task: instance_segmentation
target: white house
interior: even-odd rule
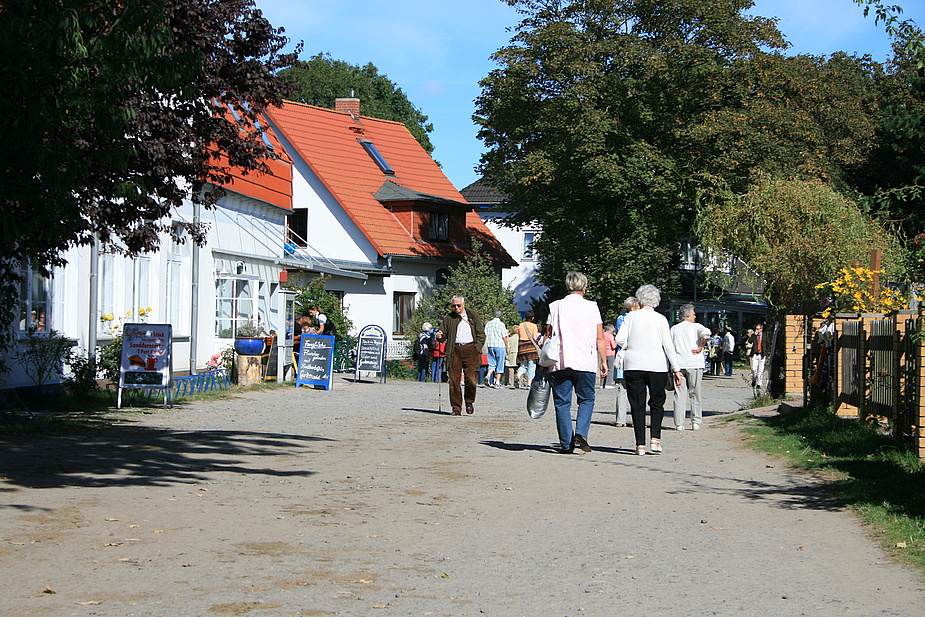
[[[66,251],[67,264],[47,279],[23,269],[19,332],[22,337],[30,326],[59,332],[86,350],[110,340],[115,325],[139,320],[173,325],[173,373],[199,372],[216,352],[230,344],[240,323],[256,320],[267,332],[290,333],[292,328],[284,283],[303,283],[320,275],[331,276],[326,287],[341,296],[357,329],[369,324],[381,325],[392,338],[404,338],[406,324],[419,297],[441,282],[446,267],[470,255],[472,239],[479,239],[501,268],[515,263],[403,124],[360,116],[357,99],[344,99],[336,111],[291,102],[269,113],[266,137],[279,157],[269,163],[272,175],[234,173],[235,179],[215,208],[204,209],[187,202],[170,215],[175,223],[200,221],[208,226],[207,242],[203,248],[164,234],[159,250],[132,259],[82,246]],[[0,388],[31,385],[28,375],[11,355],[12,372],[0,378]]]
[[[502,272],[502,283],[514,291],[514,300],[518,311],[522,313],[532,308],[532,301],[543,296],[548,289],[536,281],[536,274],[539,263],[537,254],[532,245],[534,240],[541,233],[539,227],[511,227],[503,224],[509,213],[503,210],[504,195],[482,178],[464,188],[460,191],[467,201],[472,204],[487,227],[497,238],[506,251],[515,258],[518,264]]]
[[[515,262],[403,124],[361,116],[359,99],[338,99],[335,111],[291,102],[268,113],[270,123],[293,160],[293,212],[290,222],[291,255],[313,264],[324,264],[330,276],[326,288],[339,294],[357,328],[373,323],[383,327],[392,339],[404,339],[410,314],[421,294],[428,293],[445,277],[446,267],[470,256],[472,239],[480,240],[499,268],[514,266]],[[290,282],[303,282],[317,275],[318,270],[288,265]],[[363,278],[350,277],[350,273],[364,274]]]
[[[171,213],[174,223],[200,221],[208,227],[207,244],[201,248],[184,238],[181,226],[173,225],[174,233],[161,236],[159,250],[130,259],[89,246],[71,248],[64,253],[68,265],[54,269],[51,278],[44,278],[24,267],[20,295],[20,321],[13,324],[22,338],[32,325],[45,333],[52,329],[75,341],[76,347],[86,350],[110,340],[121,324],[136,321],[172,324],[173,336],[173,372],[181,374],[204,368],[212,355],[232,342],[236,326],[244,320],[258,321],[266,331],[286,328],[280,294],[288,215],[291,211],[291,162],[274,136],[268,135],[281,159],[269,162],[273,174],[242,174],[233,169],[234,180],[215,208],[205,209],[188,202]],[[31,385],[30,376],[11,351],[7,360],[13,371],[0,377],[0,387]]]

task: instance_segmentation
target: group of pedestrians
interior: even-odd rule
[[[551,365],[545,368],[554,404],[559,445],[558,452],[569,455],[577,448],[591,452],[588,436],[599,377],[603,388],[617,388],[617,426],[627,426],[627,410],[632,419],[636,455],[662,453],[661,434],[668,391],[673,391],[673,419],[676,430],[688,430],[686,411],[690,405],[690,430],[699,430],[703,422],[701,392],[706,363],[704,350],[714,343],[712,331],[696,321],[696,309],[691,303],[680,307],[680,322],[670,328],[666,318],[655,310],[661,301],[660,291],[653,285],[643,285],[624,304],[624,310],[614,326],[604,326],[597,303],[585,298],[589,281],[583,273],[569,271],[564,282],[569,294],[549,305],[549,319],[541,335],[529,311],[521,325],[506,329],[500,311],[485,325],[476,312],[466,308],[464,296],[453,297],[450,312],[443,319],[435,337],[446,347],[451,415],[473,414],[483,344],[488,349],[488,384],[497,384],[506,369],[513,369],[511,357],[517,357],[516,381],[518,386],[534,381],[541,343],[548,342],[555,350]],[[752,363],[753,381],[760,382],[766,348],[760,323],[746,345]],[[735,341],[728,327],[720,343],[727,372],[731,373]],[[573,394],[577,410],[573,425],[572,412]],[[650,416],[648,440],[646,433],[647,408]]]
[[[417,380],[421,382],[429,381],[434,382],[442,381],[446,352],[446,343],[441,340],[441,331],[433,327],[431,323],[426,322],[422,325],[422,329],[413,345],[413,359],[416,363],[416,372]]]
[[[487,367],[484,386],[500,387],[502,378],[506,373],[510,388],[528,387],[535,376],[541,341],[532,310],[527,312],[522,323],[512,328],[507,328],[501,318],[504,312],[496,310],[493,319],[484,324],[477,312],[466,306],[465,296],[457,295],[452,298],[450,310],[435,333],[436,344],[441,346],[447,365],[450,403],[452,415],[461,416],[463,408],[469,414],[474,413],[474,406],[482,361],[482,348],[486,349]]]

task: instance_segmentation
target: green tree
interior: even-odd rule
[[[544,236],[535,244],[543,260],[541,282],[554,288],[569,269],[584,271],[592,280],[590,293],[598,299],[604,312],[611,312],[642,283],[653,283],[670,292],[676,285],[673,265],[679,240],[688,233],[702,192],[724,184],[697,150],[696,130],[711,111],[729,104],[723,97],[735,92],[747,61],[763,53],[760,48],[780,49],[785,45],[772,20],[741,14],[751,1],[682,0],[674,2],[507,0],[525,13],[511,44],[493,56],[501,66],[482,81],[482,95],[476,100],[480,134],[489,150],[482,158],[482,170],[507,196],[513,225],[540,224]]]
[[[855,186],[863,195],[861,203],[876,215],[898,225],[907,241],[925,229],[925,98],[925,36],[919,26],[912,21],[902,18],[902,8],[894,5],[885,5],[879,0],[855,0],[867,16],[873,11],[877,23],[883,25],[888,35],[894,39],[893,46],[894,56],[887,68],[887,73],[878,86],[883,109],[877,148],[867,165],[856,173]]]
[[[815,312],[818,308],[817,284],[834,279],[841,268],[848,267],[856,260],[868,265],[871,249],[883,250],[882,268],[896,281],[904,276],[902,251],[892,234],[862,213],[854,203],[822,181],[766,179],[759,181],[740,198],[704,208],[700,214],[697,227],[700,237],[706,245],[736,256],[748,263],[766,285],[764,295],[775,312]]]
[[[288,40],[247,0],[10,0],[0,6],[0,88],[0,135],[7,146],[0,154],[0,280],[4,285],[0,313],[10,314],[15,298],[19,264],[27,261],[37,268],[63,263],[62,250],[99,239],[112,250],[132,254],[156,248],[159,232],[170,231],[170,210],[188,200],[212,206],[222,195],[221,185],[228,181],[230,164],[248,171],[264,171],[272,152],[261,139],[259,119],[266,106],[280,104],[286,84],[273,74],[296,58],[279,52]],[[192,237],[201,242],[205,230],[188,224]]]
[[[353,95],[361,100],[361,114],[368,116],[403,123],[426,151],[430,154],[434,148],[427,135],[433,131],[433,126],[425,115],[409,101],[404,92],[384,75],[380,75],[377,68],[371,62],[362,67],[339,60],[333,60],[329,54],[319,53],[307,61],[297,61],[295,65],[280,72],[280,76],[294,84],[294,99],[307,104],[333,109],[335,105],[335,99]]]
[[[317,305],[333,324],[338,338],[348,338],[353,328],[353,323],[347,315],[347,307],[342,306],[340,297],[326,290],[326,284],[329,276],[319,276],[311,281],[307,286],[301,287],[294,286],[290,287],[298,292],[295,299],[297,312],[304,316],[308,316],[309,306]]]
[[[745,15],[752,1],[674,0],[507,0],[525,14],[510,45],[494,54],[500,67],[484,79],[477,107],[481,136],[489,150],[482,158],[482,170],[508,197],[511,225],[539,225],[544,233],[535,245],[542,258],[541,280],[556,292],[566,270],[581,270],[591,277],[590,293],[608,314],[641,283],[653,283],[670,293],[676,288],[675,262],[680,242],[695,235],[698,210],[738,205],[745,194],[750,200],[765,195],[751,190],[763,177],[807,180],[811,194],[818,180],[850,195],[861,170],[869,168],[880,139],[883,107],[878,86],[885,78],[884,68],[869,58],[837,53],[827,57],[783,56],[786,44],[774,20]],[[774,201],[760,207],[776,209]]]
[[[412,313],[410,321],[410,332],[420,332],[423,324],[428,321],[436,328],[450,309],[452,296],[459,295],[465,296],[467,308],[472,308],[486,322],[494,317],[494,312],[497,308],[503,312],[501,319],[509,326],[519,323],[522,319],[513,300],[513,290],[503,287],[500,275],[493,264],[493,260],[482,248],[481,242],[473,240],[472,244],[473,256],[450,267],[446,284],[435,288],[431,295],[422,295]]]

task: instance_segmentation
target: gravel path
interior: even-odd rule
[[[440,398],[436,384],[337,382],[334,390],[284,389],[131,416],[132,423],[80,435],[5,441],[0,456],[0,570],[3,574],[0,615],[59,616],[356,615],[645,616],[923,616],[923,577],[889,561],[852,514],[832,501],[813,480],[743,446],[739,430],[719,420],[749,396],[741,376],[706,380],[707,423],[702,431],[664,431],[662,456],[634,456],[632,429],[613,427],[614,390],[601,390],[589,440],[595,451],[582,455],[555,455],[554,412],[532,421],[524,411],[524,391],[479,389],[474,416],[450,417],[445,386]]]

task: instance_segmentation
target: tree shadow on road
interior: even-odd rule
[[[0,465],[8,491],[16,490],[9,485],[30,488],[148,486],[162,486],[200,481],[217,472],[266,475],[277,477],[308,477],[316,472],[291,466],[291,459],[312,453],[311,444],[329,440],[312,436],[242,431],[183,431],[137,426],[116,425],[89,431],[31,438],[6,438],[0,441]]]

